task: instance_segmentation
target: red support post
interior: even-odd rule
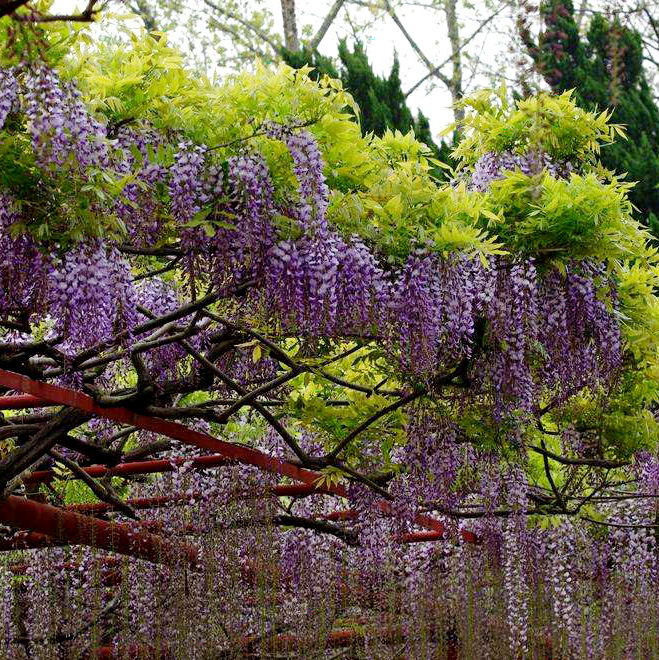
[[[58,541],[74,544],[83,544],[154,562],[175,565],[183,561],[196,565],[198,558],[198,550],[192,546],[176,546],[153,534],[138,532],[134,532],[127,524],[117,524],[67,511],[22,497],[11,496],[0,503],[0,523],[44,534]]]

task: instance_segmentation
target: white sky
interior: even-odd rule
[[[386,76],[390,73],[395,50],[398,54],[403,91],[407,91],[429,72],[393,21],[388,17],[381,20],[371,29],[364,32],[362,39],[375,72]],[[451,55],[443,14],[436,11],[417,8],[408,8],[397,12],[402,23],[428,58],[436,65],[444,61]],[[452,121],[451,96],[443,84],[434,77],[431,83],[425,83],[408,97],[407,101],[414,114],[418,108],[430,119],[432,131],[436,134]],[[470,45],[469,51],[482,58],[491,68],[495,65],[505,39],[504,35],[483,31],[484,39],[475,39]],[[488,17],[491,12],[485,11],[483,0],[476,0],[475,5],[481,8],[474,11],[464,11],[461,20],[461,37],[469,37],[483,19]],[[323,41],[319,50],[324,53],[336,55],[338,40],[346,36],[351,43],[351,35],[340,23],[335,22]],[[318,10],[327,3],[322,0],[315,0],[309,3],[298,3],[299,24],[312,23],[316,26],[320,23]],[[470,73],[465,69],[464,81],[471,89],[489,85],[490,81],[480,75],[476,81],[470,81]],[[491,27],[496,30],[505,25],[508,14],[505,9]],[[441,70],[448,78],[452,74],[449,63]],[[317,6],[316,11],[301,12],[302,7]],[[277,4],[277,0],[270,0],[270,4]],[[280,19],[279,13],[272,12]]]
[[[376,74],[389,75],[396,50],[398,54],[403,91],[407,91],[428,72],[427,68],[419,59],[392,20],[386,16],[360,35]],[[514,34],[513,18],[509,9],[504,9],[469,45],[467,53],[479,61],[477,66],[464,61],[464,87],[467,92],[493,84],[483,73],[483,69],[503,70]],[[417,7],[398,10],[398,14],[403,24],[432,63],[440,63],[448,58],[450,51],[443,14],[433,10]],[[414,113],[419,109],[429,118],[432,132],[436,136],[452,121],[451,98],[444,85],[435,78],[414,91],[408,99],[408,104]],[[332,2],[328,0],[299,0],[296,4],[299,29],[311,23],[314,33]],[[342,10],[318,48],[323,54],[336,56],[339,38],[346,37],[352,44],[352,36]],[[492,11],[485,9],[487,0],[473,0],[474,9],[460,11],[461,37],[466,39]],[[261,0],[262,4],[272,12],[278,32],[283,33],[279,0]],[[51,11],[69,13],[82,4],[83,0],[56,0]],[[367,10],[357,10],[353,6],[350,10],[353,18],[370,16]],[[203,0],[187,0],[188,6],[199,5],[199,11],[205,11]],[[449,63],[443,69],[443,73],[450,77],[451,71]],[[491,4],[499,6],[503,3],[498,0],[492,0]],[[248,5],[253,6],[255,2],[247,0]],[[222,0],[216,0],[221,6]]]
[[[403,91],[407,91],[429,72],[393,21],[389,17],[379,20],[377,24],[360,35],[374,70],[378,74],[388,76],[393,62],[394,52],[398,53]],[[397,11],[399,19],[427,57],[436,65],[449,58],[450,50],[443,13],[419,7],[409,7]],[[510,10],[504,9],[469,45],[468,52],[490,69],[497,69],[497,62],[502,62],[512,42],[513,23]],[[418,108],[429,118],[432,131],[436,135],[453,120],[450,95],[441,82],[433,77],[432,84],[426,83],[410,95],[407,101],[414,114]],[[297,1],[296,6],[299,27],[310,23],[315,30],[320,25],[331,2],[327,0]],[[483,20],[490,16],[492,11],[486,9],[486,0],[473,0],[474,10],[460,9],[461,38],[468,38]],[[346,37],[352,44],[352,33],[348,30],[343,9],[320,44],[319,51],[324,54],[336,56],[339,38]],[[482,74],[472,78],[468,62],[465,62],[464,80],[466,91],[489,86],[492,82]],[[283,33],[279,0],[263,0],[276,20],[277,29]],[[441,71],[450,78],[451,69],[449,63]],[[498,7],[504,3],[494,0],[491,4]],[[353,18],[356,13],[351,7]]]

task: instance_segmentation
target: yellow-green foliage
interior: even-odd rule
[[[484,154],[490,151],[498,152],[510,150],[520,153],[540,149],[551,156],[554,160],[587,161],[593,162],[600,149],[600,145],[612,142],[617,136],[624,137],[623,127],[607,123],[612,113],[605,111],[600,114],[589,113],[575,105],[571,90],[559,95],[543,94],[516,102],[514,108],[508,103],[504,87],[496,96],[489,90],[484,90],[460,103],[466,110],[465,120],[460,124],[465,136],[452,154],[459,160],[460,168],[474,163]],[[453,130],[456,126],[450,126],[447,131]]]
[[[50,56],[65,77],[75,78],[86,102],[100,120],[114,125],[146,122],[171,136],[171,144],[188,139],[206,145],[218,165],[244,148],[258,150],[270,165],[278,197],[295,195],[296,185],[290,156],[282,144],[265,136],[264,123],[300,121],[316,136],[326,164],[325,172],[331,193],[328,221],[342,235],[358,234],[389,263],[400,264],[419,245],[446,254],[458,251],[482,258],[501,253],[536,258],[541,268],[549,264],[564,268],[573,259],[589,258],[607,262],[617,283],[628,371],[619,388],[603,402],[601,393],[585,393],[575,418],[587,417],[596,407],[601,410],[599,424],[612,444],[629,449],[656,443],[657,430],[643,407],[659,397],[659,364],[655,340],[659,333],[659,303],[653,293],[659,283],[659,262],[654,251],[646,246],[648,235],[632,218],[627,193],[630,186],[596,165],[600,146],[622,135],[622,128],[608,124],[608,113],[592,114],[577,108],[568,92],[559,96],[542,95],[509,105],[503,92],[496,99],[487,91],[464,101],[463,139],[454,152],[459,162],[456,185],[441,185],[431,176],[429,152],[411,133],[387,132],[383,137],[362,137],[353,117],[354,102],[338,81],[323,77],[317,82],[283,64],[273,70],[257,64],[254,71],[234,75],[217,85],[186,70],[179,53],[167,45],[166,35],[132,35],[124,48],[90,42],[67,25],[49,30]],[[94,214],[92,201],[111,201],[132,177],[114,178],[105,172],[86,182],[75,181],[64,171],[51,173],[58,196],[49,212],[31,229],[41,237],[78,238],[84,234],[123,230],[110,214]],[[539,149],[558,161],[576,162],[578,171],[567,180],[556,180],[544,172],[530,178],[519,171],[509,173],[484,193],[470,191],[461,176],[486,152],[508,150],[524,153]],[[312,423],[338,438],[355,423],[352,410],[326,406],[334,391],[316,391],[314,375],[302,377],[290,411],[303,425]],[[8,180],[29,190],[36,175],[30,149],[22,131],[0,132],[0,184]],[[383,403],[377,398],[354,393],[351,400],[362,416]],[[174,145],[153,155],[164,166],[173,162]],[[364,373],[364,363],[353,369],[353,359],[340,367],[353,375]],[[487,436],[476,410],[471,427]],[[367,381],[374,384],[382,373],[376,365]],[[163,213],[167,213],[167,191],[163,191]]]

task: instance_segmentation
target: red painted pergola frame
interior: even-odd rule
[[[215,454],[188,459],[148,460],[123,463],[110,467],[98,465],[83,468],[89,477],[124,476],[174,471],[175,465],[185,463],[195,469],[206,469],[240,462],[298,482],[294,484],[279,484],[256,494],[250,493],[242,496],[307,496],[313,494],[326,494],[345,498],[348,494],[344,486],[333,484],[318,485],[320,474],[247,447],[226,442],[172,421],[138,413],[123,407],[102,407],[88,395],[65,387],[37,381],[16,373],[0,369],[0,386],[23,394],[0,396],[0,409],[21,409],[54,406],[67,406],[101,418],[147,430]],[[197,548],[192,545],[167,541],[156,533],[148,532],[149,521],[142,521],[142,530],[129,523],[117,524],[95,517],[113,510],[113,506],[104,502],[75,505],[59,508],[27,498],[11,496],[0,504],[0,523],[26,531],[13,540],[0,543],[0,550],[36,548],[57,545],[82,544],[154,562],[172,565],[185,563],[194,568],[198,561]],[[400,535],[396,539],[402,543],[433,541],[445,538],[446,528],[442,522],[420,513],[413,521],[428,530]],[[149,509],[185,503],[201,493],[174,495],[128,500],[127,504],[136,509]],[[329,647],[349,643],[359,637],[354,631],[333,631],[327,641]],[[53,470],[36,471],[24,479],[27,484],[50,483],[55,477]],[[355,519],[356,512],[348,508],[321,517],[328,520]],[[295,648],[301,641],[281,634],[272,642],[279,647]],[[461,538],[468,543],[478,543],[477,537],[471,532],[462,529]],[[113,657],[110,647],[96,648],[97,657]],[[387,515],[392,509],[387,501],[381,500],[377,506]],[[455,647],[449,644],[448,658],[457,658]],[[129,655],[144,653],[145,648],[127,649]],[[247,650],[253,640],[243,639]]]
[[[192,459],[192,466],[202,469],[234,462],[250,465],[300,482],[299,486],[278,486],[272,494],[303,495],[321,493],[347,497],[346,489],[341,485],[326,485],[317,487],[320,474],[247,447],[230,443],[172,421],[138,413],[123,407],[106,407],[98,405],[91,396],[62,386],[41,382],[7,370],[0,370],[0,386],[22,392],[20,395],[0,397],[0,409],[15,409],[56,405],[67,406],[106,419],[156,433],[202,449],[216,452],[215,456],[205,456]],[[80,543],[94,539],[97,547],[99,538],[108,545],[107,549],[133,556],[155,560],[162,556],[169,562],[173,548],[168,544],[158,543],[158,537],[140,532],[128,536],[125,528],[93,517],[43,504],[14,497],[0,504],[0,522],[36,533],[48,535],[61,542]],[[114,467],[94,466],[84,469],[91,476],[142,474],[173,470],[172,461],[158,460],[120,464]],[[406,534],[400,540],[410,542],[442,539],[446,531],[444,524],[430,516],[418,514],[414,522],[430,531]],[[34,472],[25,480],[29,483],[47,482],[55,476],[51,471]],[[81,507],[86,513],[99,513],[111,510],[108,505],[100,504]],[[478,541],[473,533],[464,530],[460,533],[465,541],[473,543]],[[193,563],[195,559],[189,548],[181,548],[182,555]],[[378,505],[385,514],[390,512],[390,504],[382,499]],[[351,517],[352,512],[339,512],[335,519]],[[83,524],[91,532],[86,536],[80,532]],[[153,508],[163,505],[154,501]]]

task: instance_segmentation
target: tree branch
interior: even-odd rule
[[[9,15],[13,14],[16,10],[25,5],[26,5],[29,0],[0,0],[0,18]]]
[[[122,512],[127,516],[133,519],[137,519],[135,512],[132,508],[120,499],[110,488],[103,486],[90,476],[80,467],[75,462],[56,451],[51,449],[47,452],[56,461],[71,471],[79,479],[85,483],[100,500],[112,505],[116,509]]]
[[[75,22],[93,22],[100,9],[95,9],[95,6],[99,0],[89,0],[87,6],[82,13],[74,15],[43,15],[38,13],[24,14],[13,14],[13,18],[19,22],[32,23],[41,23],[62,21]],[[3,6],[0,4],[0,17],[5,15]],[[17,5],[19,7],[27,3],[22,1]],[[13,4],[10,1],[9,5]]]
[[[280,436],[302,462],[307,464],[309,459],[305,452],[300,448],[297,442],[293,437],[274,416],[273,414],[257,401],[251,401],[249,405],[259,412]],[[193,358],[199,362],[216,376],[226,385],[243,397],[247,395],[247,391],[232,379],[225,374],[206,358],[195,349],[186,341],[180,339],[179,343]]]
[[[356,547],[360,545],[357,535],[354,531],[347,530],[326,521],[309,519],[298,516],[282,514],[272,518],[250,519],[242,519],[236,520],[233,524],[239,527],[255,525],[265,525],[270,524],[307,529],[321,533],[333,535],[343,541],[349,546]]]
[[[277,53],[281,52],[281,47],[277,44],[262,30],[233,12],[229,10],[220,7],[210,0],[204,0],[204,3],[219,14],[223,16],[239,23],[256,34],[261,40],[265,42]]]
[[[543,448],[532,445],[527,445],[528,449],[552,459],[564,465],[581,465],[608,468],[617,468],[626,466],[630,464],[629,461],[615,461],[603,459],[569,458],[563,457]]]
[[[0,499],[6,497],[5,488],[10,482],[46,454],[58,441],[61,436],[67,434],[70,430],[89,418],[89,415],[71,409],[65,408],[53,416],[30,441],[15,451],[6,459],[0,463]]]
[[[320,27],[306,48],[311,52],[315,51],[324,37],[335,18],[346,0],[335,0],[334,4],[333,4]]]
[[[412,94],[416,89],[430,78],[436,75],[443,67],[454,59],[456,52],[452,52],[452,54],[422,78],[405,93],[405,98]],[[503,9],[510,3],[504,3],[498,10],[483,21],[479,26],[466,40],[462,42],[457,51],[459,53],[481,32],[484,27],[503,11]]]
[[[367,419],[349,433],[331,452],[326,455],[325,460],[330,461],[335,460],[340,452],[353,440],[376,421],[382,417],[410,403],[421,396],[425,393],[424,388],[411,393],[404,397],[381,409],[376,413]]]
[[[451,80],[442,74],[441,74],[423,52],[418,45],[407,31],[391,6],[389,0],[384,0],[385,7],[389,15],[403,34],[412,48],[423,62],[434,77],[439,78],[450,90],[451,84]]]

